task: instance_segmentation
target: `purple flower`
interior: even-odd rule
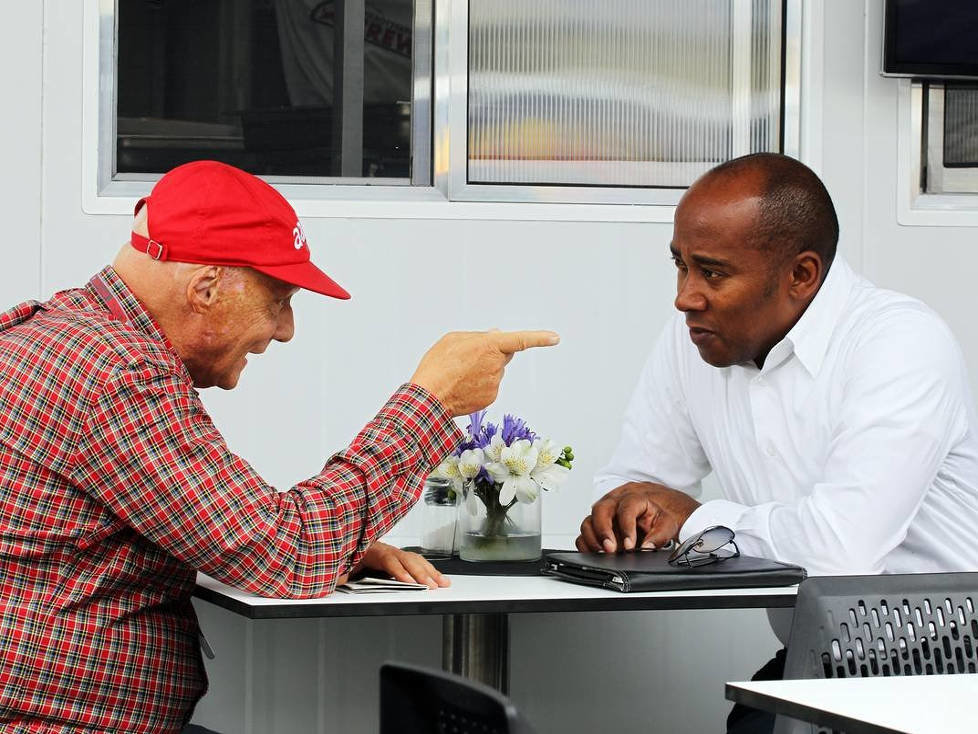
[[[504,415],[502,429],[496,424],[485,420],[486,410],[482,410],[471,414],[466,437],[453,452],[455,456],[460,456],[464,451],[477,448],[486,449],[498,432],[507,447],[517,440],[523,439],[531,441],[535,440],[536,434],[528,428],[524,420],[509,414]],[[487,482],[491,481],[489,476],[484,470],[479,475]]]
[[[460,456],[464,451],[473,449],[478,447],[481,448],[476,441],[472,440],[463,440],[458,446],[453,453],[457,456]]]
[[[486,411],[484,408],[483,410],[472,413],[469,415],[470,421],[468,428],[468,432],[470,436],[477,440],[480,436],[483,430],[483,421],[485,417]]]
[[[514,441],[523,439],[533,441],[536,435],[528,428],[523,419],[507,414],[504,415],[502,432],[501,436],[506,445],[510,446]]]
[[[470,423],[467,429],[467,438],[457,448],[454,453],[459,456],[465,451],[477,448],[485,449],[489,444],[497,429],[495,425],[485,421],[486,410],[482,410],[473,413],[469,415]]]

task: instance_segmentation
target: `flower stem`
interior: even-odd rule
[[[505,526],[509,509],[516,504],[517,498],[512,499],[505,507],[499,500],[499,494],[501,487],[497,484],[488,484],[477,482],[475,492],[485,505],[487,514],[484,526],[483,533],[486,537],[502,537],[506,535]]]

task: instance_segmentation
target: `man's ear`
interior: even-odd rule
[[[805,250],[794,257],[791,273],[790,293],[797,300],[806,302],[812,298],[818,290],[824,275],[824,266],[821,256],[816,252],[809,250]]]
[[[190,308],[196,313],[205,313],[218,301],[219,291],[224,272],[224,267],[209,265],[200,267],[193,271],[187,286],[187,298]]]

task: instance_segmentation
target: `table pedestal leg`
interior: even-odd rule
[[[490,686],[507,695],[509,687],[509,636],[508,615],[504,613],[485,614],[459,614],[443,616],[443,668],[449,671]]]

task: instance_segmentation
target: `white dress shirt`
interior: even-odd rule
[[[760,370],[752,363],[717,369],[701,360],[680,313],[665,329],[644,368],[625,416],[621,440],[608,466],[599,472],[594,482],[598,496],[628,481],[653,481],[698,496],[702,478],[714,471],[724,498],[706,502],[689,517],[679,534],[682,540],[709,526],[720,524],[734,529],[741,553],[800,564],[812,575],[978,570],[978,429],[964,361],[956,340],[938,316],[918,300],[873,286],[837,257],[817,295],[794,327],[770,352]]]

